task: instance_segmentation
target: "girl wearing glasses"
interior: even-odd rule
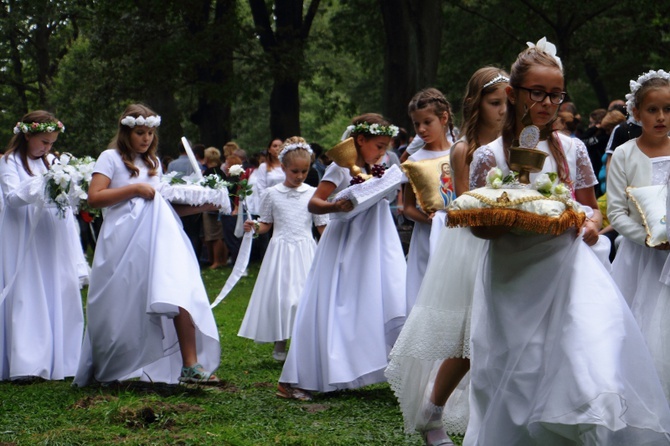
[[[473,297],[471,344],[471,412],[463,445],[579,445],[669,444],[670,412],[641,333],[621,294],[603,265],[588,246],[597,243],[601,220],[593,190],[596,181],[586,150],[581,141],[550,131],[564,94],[564,79],[560,59],[556,58],[555,46],[542,39],[519,54],[511,69],[507,97],[507,110],[501,138],[476,150],[470,168],[471,188],[484,186],[487,173],[496,166],[508,174],[509,151],[526,126],[533,124],[541,131],[537,149],[548,153],[542,172],[555,172],[580,203],[592,209],[579,237],[574,229],[557,236],[516,234],[499,227],[473,229],[474,234],[491,240]]]

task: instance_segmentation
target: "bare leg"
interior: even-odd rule
[[[179,342],[182,359],[184,367],[190,367],[198,362],[197,357],[195,327],[188,312],[179,306],[179,315],[174,318],[174,324]]]
[[[439,369],[435,379],[435,383],[430,398],[431,402],[437,406],[444,406],[448,398],[470,368],[470,360],[467,358],[450,358],[443,361]]]

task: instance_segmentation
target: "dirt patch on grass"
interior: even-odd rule
[[[114,422],[122,424],[129,428],[136,429],[143,429],[155,424],[161,428],[166,429],[170,429],[174,427],[176,423],[175,418],[178,414],[197,412],[204,412],[203,408],[199,406],[186,403],[173,404],[162,402],[156,402],[149,405],[145,405],[139,408],[121,408],[116,415],[112,417]]]
[[[96,405],[109,402],[118,398],[114,397],[110,395],[99,395],[95,396],[87,396],[75,402],[69,409],[87,409]]]

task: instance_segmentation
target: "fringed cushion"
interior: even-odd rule
[[[666,209],[667,185],[652,185],[654,186],[634,187],[627,187],[626,192],[633,203],[636,207],[642,218],[647,235],[645,242],[647,246],[654,247],[662,244],[668,242],[666,226]]]
[[[453,191],[449,155],[441,157],[416,161],[406,161],[401,166],[410,183],[416,197],[419,205],[427,215],[439,210],[444,210],[455,197]]]
[[[514,232],[559,235],[573,227],[578,228],[582,226],[586,217],[578,204],[574,200],[555,197],[546,197],[534,189],[496,189],[484,187],[465,193],[452,202],[447,211],[447,226],[456,227],[504,226],[513,228]]]
[[[194,184],[180,184],[172,185],[162,182],[159,191],[164,198],[171,203],[195,206],[200,206],[206,204],[213,204],[220,207],[220,212],[226,214],[230,214],[231,210],[230,199],[228,191],[225,187],[221,189],[214,189]]]

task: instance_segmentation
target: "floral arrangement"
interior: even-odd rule
[[[341,140],[343,141],[349,137],[352,133],[361,134],[359,133],[379,136],[389,136],[394,137],[398,135],[399,129],[396,125],[390,125],[386,126],[375,123],[371,124],[367,122],[362,122],[355,125],[349,125],[342,136]]]
[[[141,116],[136,117],[130,116],[126,116],[119,122],[123,125],[133,128],[136,126],[157,127],[161,125],[161,117],[157,115],[145,117]]]
[[[33,122],[31,123],[17,122],[13,130],[13,134],[28,133],[34,134],[39,133],[51,133],[55,131],[65,132],[65,127],[61,121],[51,122],[41,123]]]
[[[663,70],[652,70],[643,74],[636,80],[630,80],[630,86],[631,92],[624,97],[627,99],[626,106],[628,113],[632,116],[635,103],[635,95],[637,91],[641,88],[644,83],[654,78],[658,78],[665,79],[670,81],[670,73]]]
[[[70,154],[64,153],[59,158],[59,163],[52,164],[49,169],[44,175],[45,183],[45,196],[47,202],[55,204],[58,210],[58,215],[64,219],[68,207],[75,209],[81,209],[89,213],[95,215],[99,215],[99,210],[91,208],[86,201],[88,197],[88,190],[92,176],[95,161],[92,157],[76,158]]]
[[[539,174],[530,188],[536,190],[546,197],[570,198],[570,189],[563,183],[558,182],[558,174],[555,172],[550,172]],[[488,172],[486,178],[486,186],[493,189],[499,189],[504,187],[511,188],[524,188],[525,186],[518,182],[519,173],[512,171],[504,177],[501,169],[497,167],[493,167]]]
[[[225,181],[224,183],[229,190],[237,190],[229,195],[237,197],[244,206],[246,206],[246,197],[250,196],[253,192],[252,187],[248,182],[248,178],[242,165],[237,164],[230,167],[228,173],[229,176],[236,179],[233,181]]]

